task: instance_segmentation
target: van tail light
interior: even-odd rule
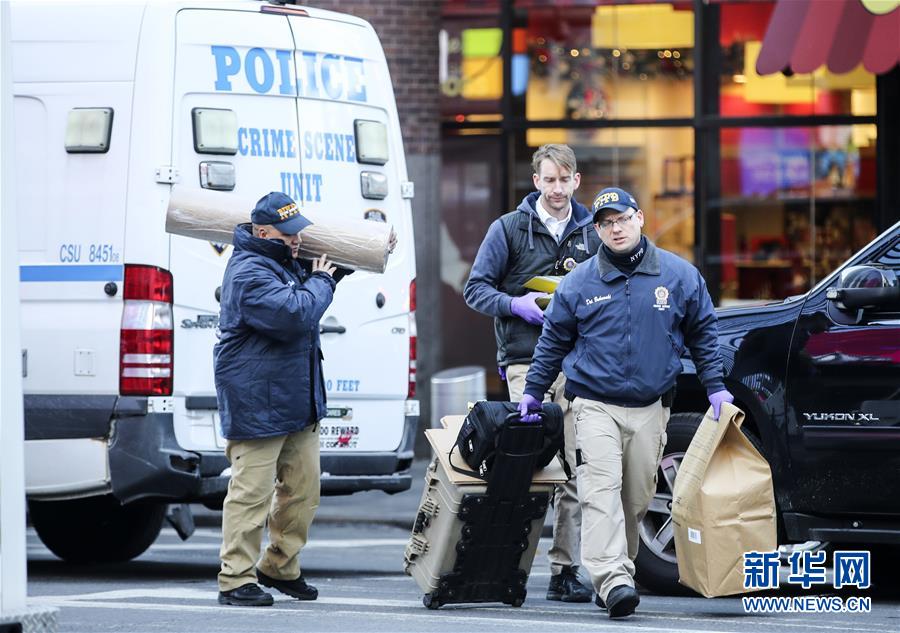
[[[408,390],[407,399],[415,398],[416,392],[416,370],[417,348],[416,311],[416,280],[414,279],[410,282],[409,295],[409,361]]]
[[[119,391],[121,395],[165,396],[173,393],[173,368],[174,340],[173,317],[173,278],[170,272],[156,266],[125,264],[124,299],[120,336],[120,370]]]

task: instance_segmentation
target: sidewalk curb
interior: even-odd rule
[[[380,525],[411,530],[413,522],[412,517],[408,520],[403,519],[389,518],[381,519],[366,517],[356,517],[322,516],[316,515],[313,520],[313,524],[342,525],[340,524],[353,525],[360,525],[364,524],[373,525]],[[194,515],[194,522],[197,527],[206,527],[217,528],[221,527],[221,513],[207,514]]]
[[[431,459],[416,459],[411,468],[412,484],[410,489],[393,495],[386,495],[379,491],[363,491],[351,495],[323,497],[312,523],[322,525],[375,525],[400,529],[411,532],[425,483],[424,476]],[[222,510],[212,510],[200,504],[191,504],[195,525],[199,527],[221,528]],[[552,537],[552,510],[550,510],[543,526],[541,537]]]
[[[390,518],[381,519],[364,517],[317,516],[313,520],[313,524],[328,525],[378,525],[412,531],[413,520]],[[221,528],[221,515],[204,514],[199,516],[195,515],[195,525],[198,527]],[[545,522],[542,531],[541,538],[552,538],[552,525]]]

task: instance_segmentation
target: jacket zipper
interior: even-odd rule
[[[575,250],[573,246],[573,242],[576,238],[573,236],[583,227],[579,226],[575,226],[561,237],[558,245],[556,263],[556,267],[557,269],[561,268],[566,254],[575,259]],[[585,253],[589,253],[589,244],[584,242]]]
[[[562,245],[566,241],[571,238],[579,231],[582,229],[582,225],[577,225],[566,231],[561,237],[559,244]],[[587,243],[585,246],[587,247]]]
[[[630,278],[626,278],[625,290],[626,298],[626,318],[625,323],[627,330],[626,358],[625,362],[626,372],[626,384],[630,387],[630,380],[632,372],[631,364],[633,356],[631,348],[631,312],[630,289]]]

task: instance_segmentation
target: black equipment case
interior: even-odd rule
[[[501,432],[507,425],[519,422],[520,418],[516,403],[508,402],[480,401],[475,403],[465,418],[459,432],[456,443],[459,453],[471,468],[482,478],[489,479],[489,475],[497,450]],[[536,447],[534,467],[538,469],[545,467],[563,449],[564,439],[564,414],[561,407],[554,403],[544,403],[539,414],[543,431],[543,438],[540,446]]]
[[[536,471],[535,464],[544,446],[544,432],[542,423],[530,424],[509,420],[499,432],[487,482],[477,477],[460,455],[456,444],[463,416],[449,416],[443,420],[448,428],[425,431],[436,455],[425,476],[426,483],[404,559],[404,572],[414,577],[424,594],[423,602],[430,610],[451,603],[500,602],[518,607],[524,602],[528,578],[554,485],[567,478],[558,460],[553,460],[545,469]]]

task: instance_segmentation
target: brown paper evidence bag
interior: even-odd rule
[[[745,413],[731,404],[723,404],[719,421],[713,420],[711,409],[707,412],[682,461],[676,477],[673,494],[672,515],[680,582],[706,597],[712,597],[745,593],[743,553],[772,551],[777,548],[775,504],[770,467],[765,459],[741,431]]]

